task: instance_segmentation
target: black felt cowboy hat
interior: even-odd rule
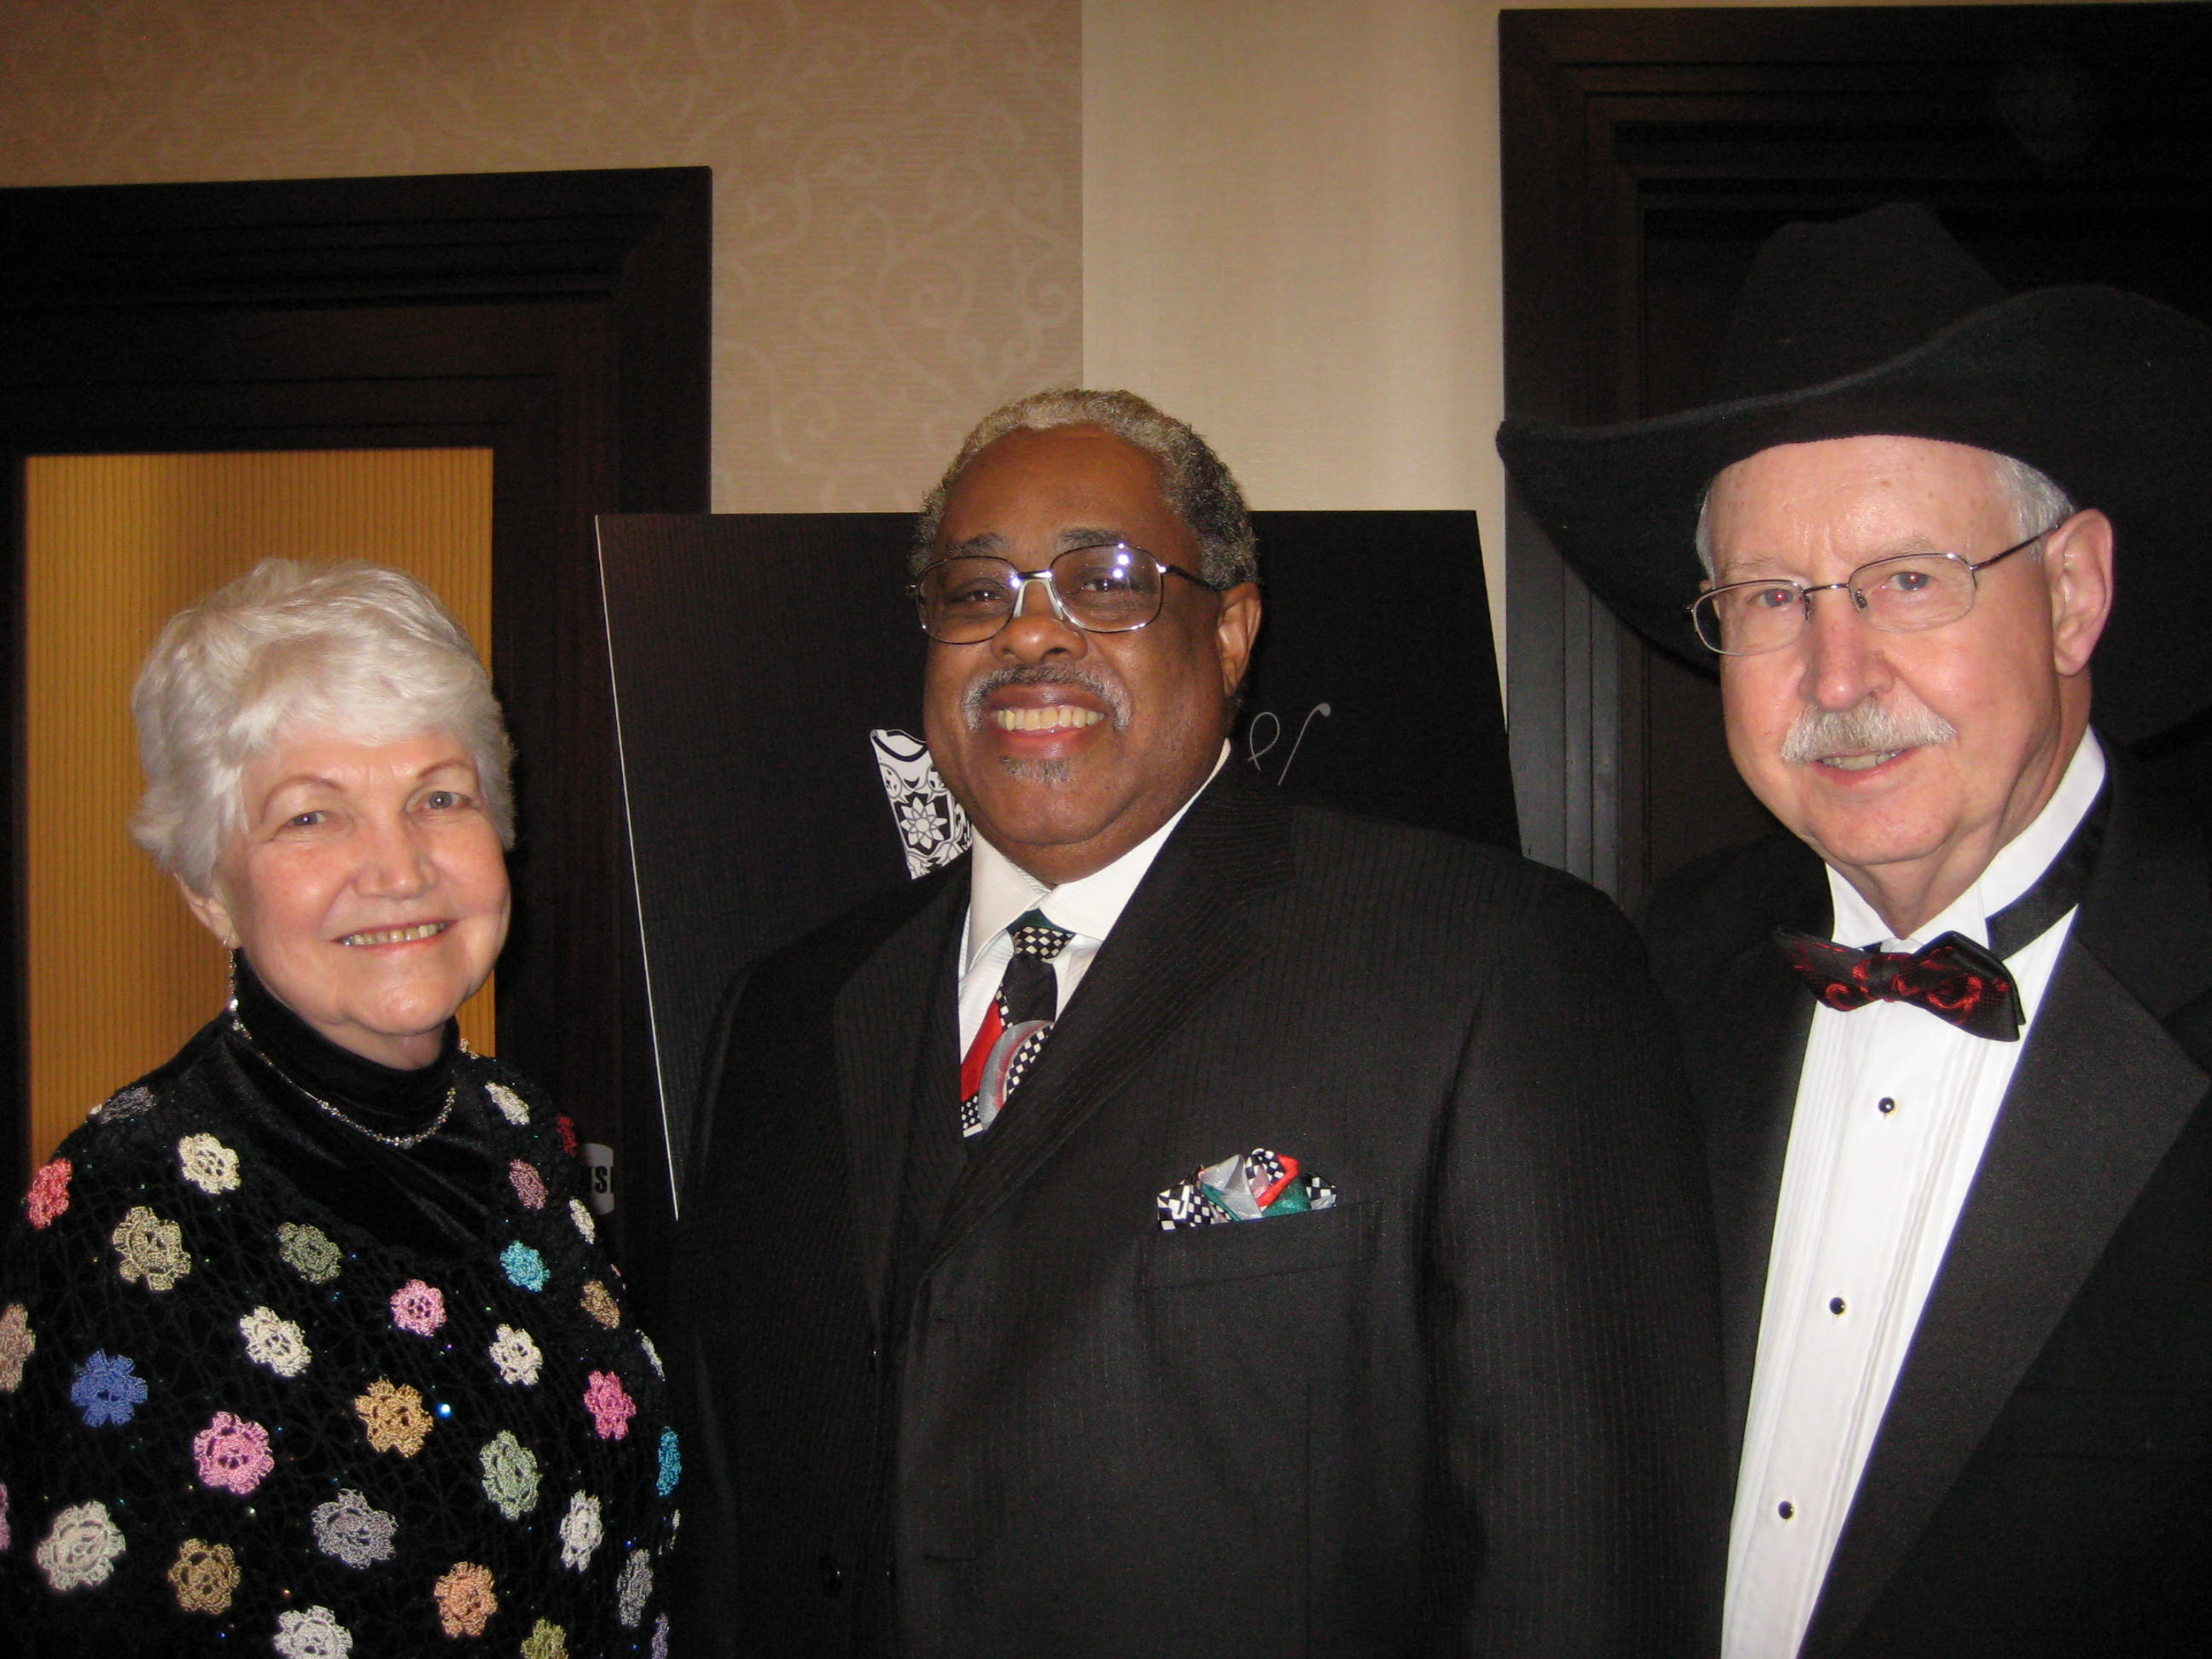
[[[1497,439],[1514,482],[1561,554],[1616,613],[1657,646],[1710,674],[1715,661],[1697,641],[1685,611],[1702,577],[1692,542],[1702,493],[1719,471],[1770,446],[1859,435],[1896,434],[1960,442],[2016,457],[2051,477],[2081,507],[2102,508],[2116,526],[2116,601],[2094,664],[2096,723],[2119,742],[2136,741],[2184,721],[2212,700],[2212,328],[2144,297],[2100,286],[2061,286],[2008,297],[1924,207],[1894,204],[1835,223],[1787,225],[1761,249],[1724,341],[1713,404],[1664,417],[1591,428],[1508,419]]]

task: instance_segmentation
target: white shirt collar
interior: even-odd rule
[[[2027,891],[2057,855],[2097,799],[2109,769],[2094,732],[2085,732],[2055,792],[2032,823],[1999,851],[1977,880],[1953,903],[1906,940],[1895,939],[1874,907],[1842,876],[1831,867],[1828,876],[1835,921],[1832,938],[1854,946],[1881,939],[1887,948],[1916,949],[1948,931],[1955,931],[1982,945],[1988,943],[1988,919]]]
[[[978,834],[973,844],[967,935],[962,957],[963,971],[974,963],[977,953],[1014,920],[1032,908],[1042,908],[1053,923],[1080,936],[1103,941],[1158,853],[1206,783],[1203,783],[1158,830],[1103,868],[1054,888],[1038,880]],[[1206,782],[1211,782],[1228,757],[1231,746],[1225,739]]]

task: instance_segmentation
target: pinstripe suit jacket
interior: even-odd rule
[[[953,994],[965,869],[888,898],[754,970],[730,1008],[684,1248],[691,1401],[708,1490],[686,1506],[690,1638],[704,1652],[1021,1656],[1692,1653],[1710,1643],[1723,1530],[1708,1215],[1667,1030],[1627,928],[1608,902],[1559,873],[1448,837],[1293,805],[1233,768],[1210,786],[1162,850],[1003,1119],[970,1149],[946,1139],[957,1107]],[[1154,1195],[1203,1165],[1262,1146],[1295,1156],[1341,1194],[1334,1209],[1194,1231],[1162,1231]]]

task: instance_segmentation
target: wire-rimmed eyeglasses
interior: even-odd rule
[[[1133,631],[1157,619],[1164,605],[1166,575],[1171,574],[1216,592],[1203,578],[1124,543],[1074,548],[1057,555],[1044,569],[1024,572],[1001,557],[964,554],[936,560],[924,568],[907,589],[917,603],[922,627],[933,640],[951,644],[980,643],[994,637],[1017,612],[1030,582],[1042,582],[1055,617],[1068,626],[1098,635]]]
[[[1843,581],[1813,586],[1783,578],[1728,583],[1705,591],[1687,606],[1700,640],[1710,650],[1724,656],[1751,656],[1782,649],[1796,641],[1810,624],[1814,595],[1835,589],[1849,593],[1858,614],[1879,632],[1910,633],[1941,627],[1967,615],[1975,602],[1979,573],[2039,543],[2059,526],[2052,526],[1977,563],[1947,551],[1894,556],[1859,566]]]

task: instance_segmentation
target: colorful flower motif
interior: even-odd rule
[[[572,1198],[568,1201],[568,1210],[572,1222],[581,1237],[587,1242],[596,1242],[596,1222],[586,1205],[580,1200]]]
[[[304,1331],[299,1324],[283,1319],[271,1309],[262,1304],[240,1318],[238,1325],[249,1361],[264,1365],[282,1377],[293,1378],[302,1373],[312,1359],[312,1351],[306,1341]]]
[[[590,1373],[583,1402],[592,1416],[599,1436],[604,1439],[620,1439],[626,1437],[629,1420],[637,1408],[615,1373],[596,1370]]]
[[[487,1496],[508,1520],[518,1520],[535,1506],[539,1495],[539,1471],[536,1455],[508,1431],[503,1430],[479,1449],[483,1486]]]
[[[286,1223],[277,1228],[281,1258],[310,1284],[325,1284],[338,1277],[343,1257],[338,1247],[319,1229],[310,1224]]]
[[[542,1352],[528,1332],[501,1323],[488,1352],[502,1380],[511,1385],[534,1385],[538,1379],[542,1361]]]
[[[522,1659],[568,1659],[564,1631],[561,1626],[540,1617],[534,1625],[531,1635],[522,1643],[520,1650]]]
[[[681,1480],[682,1466],[678,1437],[675,1428],[663,1428],[659,1439],[658,1470],[656,1486],[658,1495],[664,1498],[672,1495]]]
[[[656,1376],[665,1378],[665,1370],[661,1358],[649,1335],[641,1329],[636,1333],[639,1344]]]
[[[353,1402],[374,1450],[398,1450],[403,1456],[412,1457],[419,1452],[434,1422],[424,1407],[421,1393],[410,1385],[395,1384],[381,1376]]]
[[[580,1142],[572,1118],[568,1114],[557,1114],[555,1121],[556,1129],[562,1146],[564,1155],[571,1158],[576,1158]]]
[[[599,1498],[593,1495],[580,1492],[573,1495],[568,1510],[558,1525],[558,1531],[562,1542],[562,1563],[564,1567],[581,1572],[605,1537]]]
[[[224,1489],[240,1496],[250,1495],[275,1466],[266,1429],[258,1423],[218,1410],[209,1425],[194,1437],[193,1451],[201,1480],[209,1486]]]
[[[396,1517],[373,1507],[362,1492],[342,1489],[335,1498],[314,1508],[310,1517],[318,1548],[350,1567],[362,1569],[391,1558],[395,1552]]]
[[[541,1290],[550,1276],[543,1258],[537,1249],[518,1242],[507,1245],[500,1258],[502,1267],[510,1282],[520,1287],[534,1292]]]
[[[353,1647],[353,1637],[331,1608],[316,1604],[303,1610],[289,1610],[279,1613],[278,1631],[272,1644],[283,1659],[347,1659]]]
[[[156,1100],[151,1091],[143,1085],[134,1085],[116,1093],[94,1109],[92,1115],[100,1122],[107,1123],[125,1121],[141,1115],[155,1105]]]
[[[619,1324],[621,1318],[620,1309],[602,1281],[594,1279],[586,1282],[580,1297],[580,1304],[586,1314],[605,1328],[613,1329]]]
[[[167,1573],[181,1610],[220,1615],[229,1608],[241,1577],[233,1550],[226,1544],[210,1542],[195,1537],[185,1540]]]
[[[148,1206],[133,1206],[112,1233],[111,1242],[119,1256],[118,1273],[126,1283],[143,1279],[151,1290],[167,1291],[191,1270],[191,1259],[181,1245],[181,1229],[178,1224],[161,1219]]]
[[[626,1628],[635,1628],[641,1620],[645,1606],[652,1593],[653,1574],[647,1551],[641,1547],[632,1550],[620,1574],[617,1587],[618,1620]]]
[[[26,1199],[27,1214],[33,1228],[43,1231],[70,1207],[69,1188],[74,1165],[68,1159],[57,1158],[42,1165],[34,1176]]]
[[[115,1559],[125,1548],[124,1535],[110,1518],[105,1504],[96,1500],[62,1509],[55,1516],[52,1527],[34,1551],[35,1563],[54,1592],[104,1583],[112,1572]]]
[[[514,1091],[498,1083],[488,1083],[486,1086],[487,1094],[509,1122],[519,1127],[528,1124],[530,1117],[529,1109],[526,1104]]]
[[[237,1188],[240,1185],[240,1162],[237,1154],[212,1134],[200,1133],[185,1136],[178,1142],[177,1152],[183,1177],[211,1196]]]
[[[664,1612],[657,1617],[650,1649],[650,1659],[668,1659],[670,1620],[667,1613]]]
[[[135,1363],[130,1357],[112,1356],[97,1349],[78,1367],[70,1391],[70,1401],[80,1411],[87,1427],[127,1424],[148,1396],[148,1383],[135,1374]]]
[[[392,1294],[389,1304],[393,1324],[402,1330],[421,1336],[430,1336],[446,1322],[447,1316],[442,1291],[418,1279],[410,1281]]]
[[[434,1593],[439,1607],[441,1624],[447,1637],[480,1636],[499,1604],[490,1569],[477,1564],[460,1561],[438,1580]]]
[[[19,1389],[26,1364],[37,1347],[37,1337],[28,1326],[27,1305],[14,1302],[0,1316],[0,1393],[14,1393]]]
[[[520,1158],[511,1161],[508,1172],[510,1182],[520,1202],[527,1208],[533,1211],[542,1209],[546,1202],[547,1192],[544,1178],[537,1169],[526,1161]]]

